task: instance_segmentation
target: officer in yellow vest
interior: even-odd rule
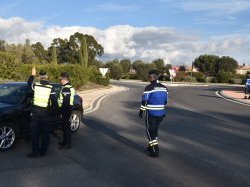
[[[73,109],[73,104],[74,100],[75,90],[70,83],[70,77],[68,73],[65,72],[61,74],[60,82],[62,86],[59,97],[58,102],[62,118],[62,123],[63,137],[63,141],[58,143],[59,145],[59,149],[63,149],[62,148],[66,149],[70,149],[71,147],[71,129],[70,125],[71,125],[70,121],[70,117]]]
[[[34,79],[36,75],[36,70],[34,67],[32,70],[32,74],[29,78],[27,83],[29,87],[33,90],[34,94],[32,110],[31,115],[31,122],[30,127],[31,125],[32,145],[32,152],[27,155],[28,157],[32,158],[34,157],[45,156],[47,152],[47,150],[49,143],[49,136],[51,128],[50,125],[50,117],[51,115],[49,110],[57,105],[57,101],[56,97],[55,92],[52,85],[48,82],[48,77],[45,71],[40,71],[39,76],[40,81],[38,84],[37,82],[33,83]],[[42,140],[40,144],[40,141],[40,134],[42,134]]]

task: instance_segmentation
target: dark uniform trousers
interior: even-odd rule
[[[72,112],[72,109],[67,109],[69,110],[65,110],[63,113],[62,111],[62,123],[63,139],[63,143],[64,145],[68,145],[71,146],[71,134],[72,134],[70,125],[71,125],[70,121],[70,117]]]
[[[50,123],[50,117],[48,114],[48,113],[47,109],[36,107],[34,107],[32,111],[31,124],[32,142],[32,149],[33,153],[38,154],[46,154],[49,143],[51,126]],[[41,136],[41,143],[40,140],[40,134]]]
[[[158,138],[158,128],[160,124],[160,123],[163,119],[163,116],[153,116],[147,113],[146,114],[145,122],[146,126],[146,133],[149,140],[149,142],[154,141],[156,142],[155,145],[149,146],[151,145],[148,145],[147,150],[154,155],[159,155],[159,150],[157,138]]]

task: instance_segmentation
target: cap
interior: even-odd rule
[[[159,71],[155,69],[153,70],[148,71],[148,75],[159,75]]]
[[[46,75],[48,73],[44,72],[46,71],[40,70],[39,75],[42,76]]]

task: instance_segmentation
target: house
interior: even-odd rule
[[[250,66],[243,64],[244,65],[240,66],[236,69],[236,73],[239,74],[244,75],[248,72],[250,72]]]
[[[192,69],[192,72],[200,72],[194,67],[193,66],[193,70],[191,66],[187,66],[189,67],[186,67],[186,71],[189,72],[191,72]]]

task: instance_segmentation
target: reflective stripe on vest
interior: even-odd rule
[[[51,91],[52,90],[52,86],[50,85],[44,85],[39,83],[35,83],[34,88],[34,103],[32,103],[36,106],[42,107],[44,108],[48,107],[49,100]]]
[[[66,86],[62,86],[62,88],[60,92],[60,97],[59,95],[58,103],[59,107],[61,107],[63,102],[63,97],[62,90],[65,88],[69,88],[70,89],[70,93],[67,94],[71,94],[70,97],[70,105],[73,106],[74,101],[75,89],[70,85],[64,85]]]

